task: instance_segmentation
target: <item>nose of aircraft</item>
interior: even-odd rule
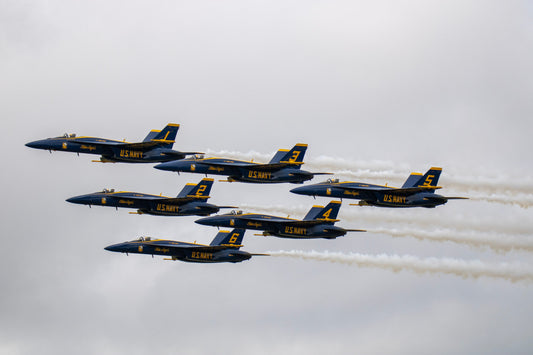
[[[123,252],[125,248],[124,247],[124,243],[118,243],[120,244],[115,244],[105,247],[104,249],[108,251],[117,252]]]
[[[222,219],[221,217],[217,216],[212,216],[214,217],[209,217],[201,218],[195,221],[195,223],[211,226],[217,226],[221,225]]]
[[[169,161],[171,162],[167,162],[159,164],[154,166],[154,168],[161,170],[168,171],[181,171],[186,166],[188,166],[188,163],[183,163],[179,161]]]
[[[316,191],[316,187],[311,185],[309,186],[303,186],[295,188],[290,190],[290,192],[297,194],[304,195],[314,195]]]
[[[79,204],[90,204],[91,200],[87,195],[83,195],[79,196],[76,196],[66,199],[67,202]]]
[[[33,141],[25,144],[25,146],[32,148],[41,149],[48,149],[48,144],[44,143],[46,142],[42,140],[37,140],[39,141]]]

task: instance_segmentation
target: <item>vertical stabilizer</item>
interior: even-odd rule
[[[168,143],[163,146],[171,149],[174,143],[176,136],[177,133],[179,129],[179,124],[169,123],[167,126],[151,139],[151,141],[158,141],[162,143]],[[152,133],[151,131],[149,135]]]
[[[186,184],[182,191],[178,194],[177,198],[183,198],[187,197],[200,198],[206,199],[209,198],[209,194],[213,184],[214,179],[210,178],[204,178],[197,184]]]
[[[332,220],[336,219],[341,206],[341,201],[331,201],[326,207],[320,206],[313,206],[304,218],[304,220],[308,220],[323,219],[327,220],[331,219]]]
[[[212,246],[222,245],[238,249],[241,247],[243,238],[245,233],[245,229],[235,229],[231,231],[221,231],[218,233],[210,244]]]
[[[438,181],[440,177],[441,171],[442,173],[442,168],[438,167],[432,167],[420,178],[415,186],[416,187],[437,187]],[[436,190],[429,190],[427,191],[432,191],[434,192]]]
[[[275,155],[270,162],[271,164],[280,163],[285,163],[293,165],[298,168],[303,164],[303,160],[307,149],[307,144],[298,143],[290,150],[279,150]]]
[[[415,187],[416,186],[423,175],[420,173],[411,173],[410,175],[405,182],[402,187],[403,188]]]

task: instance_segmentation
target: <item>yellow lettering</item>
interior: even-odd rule
[[[303,235],[307,235],[307,232],[306,228],[300,227],[286,226],[285,229],[285,233],[288,234]]]

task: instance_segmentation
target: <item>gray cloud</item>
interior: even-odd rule
[[[60,3],[55,1],[26,3],[0,2],[0,86],[4,160],[1,176],[4,200],[1,206],[0,297],[0,353],[214,353],[382,353],[493,354],[530,352],[532,286],[485,278],[471,280],[449,275],[426,275],[279,258],[258,257],[238,265],[195,265],[135,255],[127,257],[102,250],[107,245],[145,235],[209,243],[217,229],[196,225],[193,218],[135,216],[108,208],[89,208],[67,204],[64,199],[106,187],[151,193],[176,194],[185,183],[198,181],[201,176],[160,172],[147,165],[91,164],[91,156],[30,150],[23,143],[67,132],[135,141],[170,121],[182,124],[175,147],[182,150],[256,152],[255,161],[267,161],[273,151],[301,142],[310,144],[306,159],[317,168],[331,167],[331,158],[341,158],[354,174],[346,177],[380,183],[401,181],[404,174],[434,165],[443,166],[443,190],[464,194],[530,197],[533,172],[529,163],[531,120],[531,5],[522,1],[371,2],[304,2],[295,0],[282,2],[112,2]],[[454,201],[433,210],[388,210],[342,205],[339,224],[348,227],[431,231],[443,229],[469,233],[531,238],[531,209],[486,200]],[[503,262],[532,264],[529,251],[501,252],[461,244],[392,237],[384,233],[350,235],[341,239],[300,241],[257,237],[249,230],[243,242],[247,251],[292,250],[371,254],[381,253],[482,261],[492,265]],[[300,213],[327,200],[291,195],[288,187],[217,183],[212,188],[213,203],[252,206],[277,206]]]

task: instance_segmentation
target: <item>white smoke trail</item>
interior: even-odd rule
[[[513,204],[526,208],[533,207],[533,177],[519,178],[506,176],[490,177],[461,175],[457,176],[444,171],[441,181],[441,185],[457,193],[477,193],[485,196],[476,196],[476,199],[494,203]],[[340,177],[352,180],[378,179],[373,183],[380,184],[388,183],[392,186],[400,186],[407,178],[409,174],[413,169],[404,164],[397,164],[387,161],[363,161],[323,156],[307,161],[306,165],[311,171],[330,172]],[[237,159],[253,160],[257,158],[261,162],[267,162],[275,153],[264,154],[253,151],[246,153],[231,151],[215,151],[207,149],[207,154]]]
[[[411,237],[419,240],[423,240],[441,242],[450,242],[468,245],[473,247],[484,248],[488,247],[499,252],[508,252],[512,250],[521,250],[529,252],[533,252],[533,238],[523,236],[503,235],[484,233],[479,233],[472,231],[465,232],[449,229],[439,229],[431,231],[427,231],[416,229],[379,228],[374,229],[368,228],[368,232],[375,233],[380,233],[389,235],[393,237]]]
[[[483,196],[476,195],[468,197],[472,200],[491,202],[508,205],[515,205],[524,208],[528,208],[533,207],[533,195],[519,194],[512,196],[501,195],[494,194]]]
[[[426,214],[420,215],[401,213],[397,210],[382,209],[371,207],[348,206],[342,208],[339,214],[339,218],[343,222],[352,222],[357,223],[358,227],[363,227],[367,228],[369,223],[382,225],[385,224],[402,225],[432,228],[449,229],[454,232],[458,232],[467,230],[472,231],[495,233],[501,235],[533,235],[533,225],[528,225],[529,221],[524,221],[520,223],[511,224],[491,219],[482,220],[478,219],[475,220],[467,219],[460,215],[451,218],[448,216],[445,220],[440,214],[434,214],[430,215]],[[281,205],[269,205],[239,204],[241,208],[249,212],[265,213],[274,214],[282,216],[288,215],[298,218],[302,218],[310,208],[310,205],[299,205],[290,207]]]
[[[363,267],[373,267],[397,272],[405,270],[411,271],[420,274],[447,274],[459,276],[463,278],[474,278],[487,277],[507,280],[513,282],[524,281],[529,282],[533,281],[533,268],[529,265],[518,263],[508,263],[488,264],[478,260],[469,261],[449,258],[419,258],[414,256],[404,255],[403,256],[382,254],[376,255],[371,255],[355,253],[346,254],[342,253],[322,252],[310,251],[312,252],[298,251],[272,251],[267,253],[272,256],[279,257],[299,258],[307,260],[325,261]]]
[[[206,156],[213,157],[221,157],[233,159],[246,160],[258,160],[257,162],[265,163],[269,161],[274,155],[274,153],[270,154],[265,154],[254,151],[251,151],[247,153],[232,151],[223,150],[221,151],[216,151],[209,149],[205,150]]]
[[[476,224],[471,221],[458,219],[452,222],[448,221],[443,221],[441,216],[434,217],[392,214],[388,213],[378,213],[344,212],[341,217],[342,222],[353,222],[358,224],[349,227],[366,229],[370,232],[385,234],[395,237],[409,237],[421,240],[440,242],[450,242],[467,245],[478,248],[490,248],[496,252],[522,251],[533,252],[533,227],[521,225],[506,226],[494,225],[485,221]],[[296,206],[292,207],[278,206],[261,206],[241,204],[240,206],[250,211],[298,218],[302,218],[310,207],[307,206]],[[373,224],[381,226],[373,228],[367,224]],[[386,224],[391,224],[395,227],[382,227]],[[360,211],[359,207],[353,207],[353,209]],[[425,226],[431,230],[420,229]]]

